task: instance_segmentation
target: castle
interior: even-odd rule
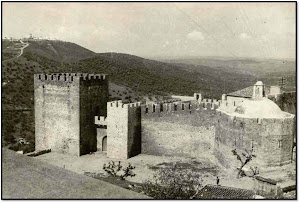
[[[82,155],[97,151],[105,151],[108,157],[114,159],[128,159],[141,153],[145,154],[156,155],[198,157],[204,157],[211,156],[228,168],[231,160],[233,158],[231,150],[235,149],[240,150],[253,150],[256,156],[254,163],[260,166],[282,165],[291,162],[293,150],[295,122],[294,115],[283,111],[272,101],[266,97],[265,88],[262,82],[257,82],[251,89],[251,97],[242,97],[234,95],[222,95],[222,100],[204,98],[200,93],[196,93],[186,101],[175,101],[141,105],[141,102],[125,104],[121,101],[108,102],[108,76],[97,74],[67,73],[57,74],[34,74],[35,114],[35,127],[36,151],[49,149],[53,151],[77,155]]]

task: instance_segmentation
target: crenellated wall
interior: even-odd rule
[[[106,116],[106,104],[108,97],[108,83],[106,75],[96,74],[59,73],[55,74],[34,74],[35,101],[36,150],[50,149],[55,151],[77,155],[85,154],[96,150],[96,129],[94,123],[94,116],[99,115]]]
[[[201,103],[200,102],[192,101],[179,101],[167,103],[157,103],[149,104],[142,106],[142,116],[145,117],[158,117],[179,114],[185,115],[186,114],[191,114],[200,110],[201,109],[210,111],[213,110],[217,109],[221,103],[221,100],[203,99]]]
[[[201,103],[196,101],[184,102],[177,101],[179,102],[166,103],[142,106],[142,153],[156,155],[182,156],[193,157],[206,157],[213,153],[214,145],[214,126],[216,109],[219,101],[204,99]]]

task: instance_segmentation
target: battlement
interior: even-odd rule
[[[118,101],[107,102],[107,107],[110,108],[128,108],[126,109],[139,107],[141,106],[141,102],[129,103],[125,104],[121,101],[123,100],[116,100]]]
[[[149,103],[149,105],[154,104],[162,104],[169,103],[178,102],[182,100],[177,98],[171,98],[173,99],[169,99],[161,101],[153,102]]]
[[[179,101],[168,103],[161,102],[157,103],[150,104],[144,105],[142,107],[142,114],[145,115],[154,115],[176,113],[180,114],[181,113],[190,113],[190,114],[196,111],[203,110],[216,110],[219,106],[221,101],[217,100],[207,99],[205,99],[200,102],[198,101]]]
[[[75,80],[75,79],[80,80],[78,79],[87,80],[105,80],[107,79],[107,75],[105,74],[97,74],[79,73],[53,73],[49,74],[34,74],[34,78],[37,80],[44,81],[60,81],[71,82]]]
[[[95,116],[95,124],[98,125],[107,126],[107,118],[103,116]]]

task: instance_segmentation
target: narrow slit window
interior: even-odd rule
[[[282,148],[282,140],[279,140],[278,143],[279,148]]]

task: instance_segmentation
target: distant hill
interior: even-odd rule
[[[42,40],[40,41],[30,41],[30,46],[27,47],[24,51],[24,52],[36,54],[57,61],[72,62],[77,61],[81,59],[88,58],[96,55],[97,54],[89,50],[74,43],[55,40]]]
[[[216,58],[195,58],[179,59],[159,60],[161,61],[171,63],[176,63],[187,64],[207,66],[212,67],[226,69],[233,69],[240,72],[246,72],[257,75],[276,73],[292,74],[295,73],[295,60],[273,59],[235,59],[227,58],[229,59],[214,57]]]
[[[255,79],[263,81],[266,86],[277,85],[282,76],[287,79],[286,84],[284,87],[284,91],[295,91],[296,85],[296,63],[294,60],[274,59],[236,59],[220,57],[209,57],[207,58],[200,58],[162,59],[159,60],[161,61],[173,64],[179,64],[187,70],[196,71],[202,71],[198,67],[204,66],[216,69],[217,70],[224,70],[227,72],[233,72],[243,74],[245,75],[244,80],[249,81],[250,77],[247,75],[252,75]],[[242,78],[238,79],[236,80],[241,80]]]
[[[117,84],[129,87],[136,91],[144,94],[165,95],[173,94],[186,95],[193,95],[194,92],[202,92],[208,97],[212,97],[219,98],[224,91],[229,92],[245,87],[255,82],[255,78],[249,74],[245,74],[204,66],[199,66],[197,70],[193,70],[194,65],[171,64],[169,63],[160,62],[126,54],[116,53],[102,53],[94,57],[86,59],[80,60],[76,69],[85,72],[103,72],[109,74],[110,80]],[[243,80],[246,76],[250,82],[247,83]],[[224,88],[224,82],[225,81],[226,85]]]

